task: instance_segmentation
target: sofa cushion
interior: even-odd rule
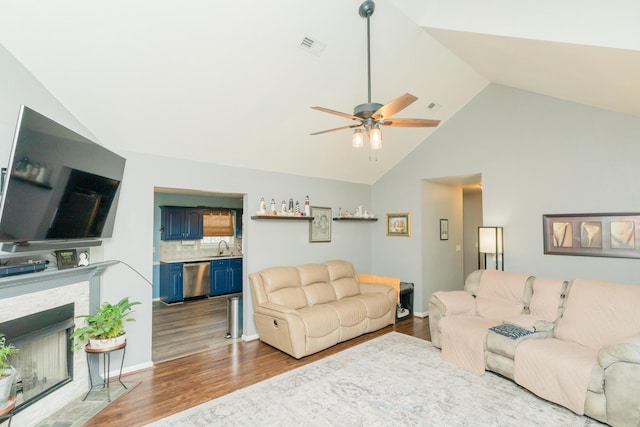
[[[558,324],[556,332],[556,337],[563,340],[576,342],[594,349],[598,350],[606,345],[622,341],[626,338],[638,334],[640,322],[640,286],[628,285],[587,279],[577,278],[571,283],[563,315]]]
[[[335,291],[336,296],[338,300],[347,297],[357,295],[360,293],[360,289],[353,265],[351,263],[346,261],[337,260],[335,261],[329,261],[325,262],[329,272],[330,281]]]
[[[334,289],[329,282],[330,281],[327,266],[320,264],[309,264],[297,267],[302,287],[306,297],[307,302],[309,306],[336,301],[336,295]]]
[[[333,333],[340,327],[338,316],[333,308],[328,305],[318,305],[314,307],[305,307],[298,310],[298,313],[302,320],[306,331],[306,337],[311,338],[319,338],[324,337]]]
[[[533,293],[530,304],[530,314],[538,320],[545,320],[550,322],[554,322],[558,316],[559,307],[561,306],[562,296],[566,291],[568,283],[560,279],[546,278],[535,278],[533,282]]]
[[[443,317],[440,323],[442,348],[441,356],[443,360],[456,365],[468,371],[481,376],[485,370],[485,343],[488,332],[488,328],[499,324],[502,322],[493,319],[480,317],[473,315],[462,315],[458,316],[449,316]]]
[[[282,305],[294,309],[298,309],[307,306],[307,302],[304,292],[301,287],[299,278],[298,271],[295,267],[275,267],[264,270],[260,272],[265,292],[269,301],[275,304]]]
[[[479,316],[501,322],[506,318],[520,314],[525,306],[524,298],[525,286],[530,276],[522,274],[493,270],[487,270],[482,273],[476,301],[476,311]]]
[[[562,405],[581,415],[583,414],[587,390],[590,382],[593,369],[597,362],[597,351],[593,349],[574,342],[563,341],[555,338],[524,340],[516,346],[515,356],[514,379],[517,383],[543,398]]]

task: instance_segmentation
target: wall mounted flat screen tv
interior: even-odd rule
[[[9,242],[24,246],[32,242],[47,242],[83,239],[98,239],[112,236],[117,203],[126,160],[122,157],[35,111],[22,105],[17,125],[4,184],[0,206],[0,242]],[[1,249],[6,250],[4,243]]]

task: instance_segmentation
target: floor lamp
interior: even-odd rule
[[[487,262],[486,260],[487,254],[493,254],[495,261],[495,270],[499,269],[504,271],[504,259],[503,246],[504,242],[503,235],[503,227],[494,227],[478,226],[478,269],[482,268],[481,260],[484,258],[484,268],[487,269]]]

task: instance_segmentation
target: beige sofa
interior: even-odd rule
[[[485,369],[499,373],[547,400],[560,404],[579,414],[583,414],[614,426],[640,426],[640,286],[627,285],[579,278],[569,283],[559,279],[541,279],[531,276],[489,270],[473,272],[467,279],[464,291],[437,292],[432,295],[429,306],[430,327],[433,344],[442,349],[442,358],[480,375]],[[527,335],[510,337],[491,331],[489,327],[505,323],[518,325],[527,331]]]
[[[360,282],[351,263],[339,260],[317,264],[309,264],[296,267],[276,267],[249,274],[253,305],[254,319],[260,340],[296,358],[300,358],[327,348],[341,342],[382,328],[395,322],[397,292],[393,287],[382,284]]]

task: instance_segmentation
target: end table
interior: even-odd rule
[[[100,386],[100,384],[94,385],[91,370],[91,365],[89,362],[89,358],[91,354],[102,355],[103,361],[103,377],[102,388],[106,388],[107,392],[108,402],[111,402],[110,393],[110,381],[109,377],[111,356],[112,352],[121,350],[123,351],[118,380],[123,387],[127,389],[126,385],[121,380],[122,371],[126,350],[127,343],[125,339],[125,342],[117,346],[95,349],[90,347],[90,344],[86,344],[85,349],[87,357],[87,364],[89,373],[90,389],[82,400],[84,401],[95,387]]]

